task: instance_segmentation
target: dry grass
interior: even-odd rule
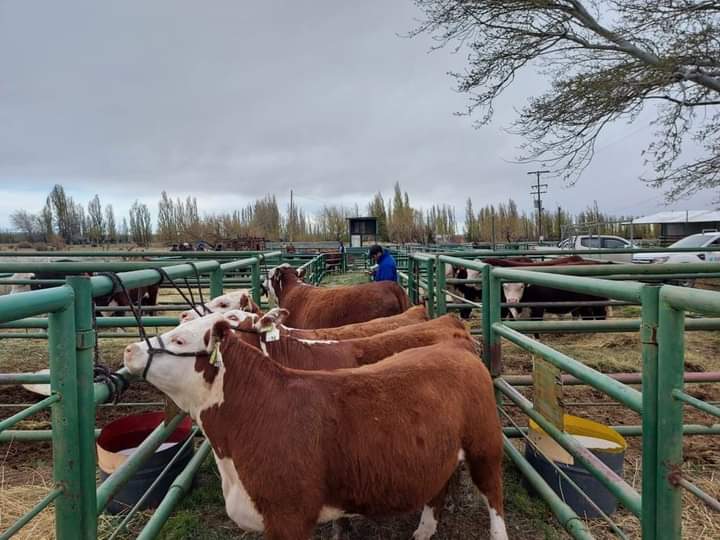
[[[10,445],[7,445],[6,451],[0,464],[0,531],[5,530],[19,519],[32,508],[45,496],[50,492],[53,486],[51,469],[47,466],[39,468],[24,467],[20,470],[16,470],[6,467],[5,461]],[[13,537],[19,540],[41,540],[54,538],[54,510],[52,505],[39,514]]]

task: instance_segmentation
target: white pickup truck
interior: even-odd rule
[[[659,264],[670,263],[687,263],[720,262],[720,251],[696,251],[687,251],[672,253],[665,252],[649,253],[638,253],[633,256],[632,261],[634,263],[646,264],[651,263]],[[709,248],[716,247],[720,248],[720,232],[715,231],[694,234],[686,237],[669,246],[671,248]]]
[[[631,242],[621,237],[609,235],[575,235],[567,238],[558,244],[558,250],[570,250],[580,252],[586,250],[610,250],[631,249],[635,247]],[[620,263],[629,263],[632,259],[632,253],[610,253],[604,254],[588,254],[587,259],[607,260]]]

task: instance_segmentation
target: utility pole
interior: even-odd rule
[[[537,211],[538,221],[538,241],[542,241],[543,237],[542,230],[542,213],[543,209],[542,204],[542,199],[541,195],[547,193],[548,184],[540,184],[541,175],[551,173],[547,170],[538,170],[536,171],[531,171],[526,174],[531,175],[536,175],[537,179],[537,183],[531,186],[531,195],[535,196],[535,206]]]
[[[290,195],[290,210],[288,220],[288,240],[291,244],[293,240],[294,215],[293,202],[293,191],[291,188]]]

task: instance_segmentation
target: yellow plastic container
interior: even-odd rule
[[[580,516],[596,517],[600,515],[595,507],[558,473],[556,466],[576,483],[587,496],[608,515],[616,510],[617,500],[595,477],[580,464],[576,464],[573,457],[567,452],[531,419],[529,425],[529,437],[539,451],[528,443],[525,449],[525,457],[558,495]],[[623,476],[624,455],[627,447],[626,441],[618,432],[607,426],[594,421],[570,415],[564,415],[565,432],[573,436],[619,476]],[[553,466],[548,460],[555,462]]]

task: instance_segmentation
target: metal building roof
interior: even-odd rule
[[[696,222],[720,222],[720,211],[716,210],[692,210],[690,211],[665,211],[642,217],[633,220],[633,224],[656,224],[673,223]]]

